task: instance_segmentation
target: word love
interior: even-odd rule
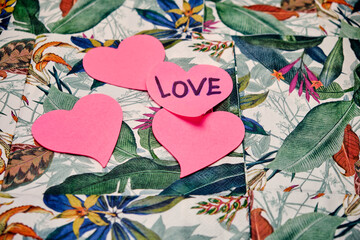
[[[175,81],[173,84],[172,89],[172,93],[175,97],[180,98],[182,98],[186,96],[189,92],[189,88],[185,82],[181,81]],[[211,76],[208,80],[208,90],[206,94],[206,95],[221,94],[221,91],[215,91],[215,89],[219,89],[221,87],[213,84],[216,82],[220,80],[221,79],[215,78],[211,78]],[[200,93],[204,85],[204,84],[207,80],[206,76],[200,83],[198,87],[197,88],[195,87],[190,79],[186,80],[195,96],[199,96]],[[160,92],[162,98],[166,98],[172,95],[169,93],[164,93],[160,82],[157,76],[155,76],[155,80]]]
[[[229,96],[233,88],[233,81],[229,74],[224,69],[209,65],[197,65],[193,67],[187,72],[183,70],[180,66],[170,62],[163,62],[155,67],[149,75],[146,82],[148,93],[155,102],[169,111],[176,114],[187,117],[197,117],[204,114]]]

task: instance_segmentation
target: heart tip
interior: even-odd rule
[[[110,159],[100,159],[102,160],[94,158],[102,167],[103,168],[105,168],[107,165]]]
[[[195,171],[181,172],[180,173],[180,178],[183,178],[188,176],[198,171],[199,170],[195,170]]]

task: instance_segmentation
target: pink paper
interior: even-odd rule
[[[184,177],[208,166],[219,160],[238,147],[241,143],[245,134],[245,128],[240,118],[232,113],[220,111],[209,113],[203,116],[194,118],[184,117],[173,114],[165,109],[162,109],[156,113],[152,124],[153,132],[157,140],[176,158],[180,165],[181,171],[180,178]]]
[[[189,117],[196,117],[204,114],[229,96],[233,88],[233,83],[229,74],[224,69],[209,65],[197,65],[193,67],[187,72],[183,70],[180,66],[170,62],[163,62],[153,69],[146,82],[148,91],[152,99],[161,106],[176,114]]]
[[[84,68],[88,75],[97,80],[117,86],[139,90],[146,90],[146,77],[152,68],[163,61],[165,57],[165,50],[161,42],[154,37],[147,35],[135,35],[122,41],[117,49],[106,47],[98,47],[91,50],[83,57],[83,64]]]
[[[99,94],[91,94],[78,100],[72,110],[57,110],[51,111],[39,117],[34,123],[32,127],[32,132],[33,136],[38,143],[46,148],[56,152],[67,153],[87,156],[92,158],[99,162],[103,168],[106,166],[111,156],[117,141],[120,131],[123,117],[122,110],[117,101],[107,95]]]

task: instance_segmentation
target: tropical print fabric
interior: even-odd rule
[[[0,36],[0,167],[1,174],[0,237],[7,239],[266,239],[360,239],[360,179],[359,143],[360,29],[360,2],[356,0],[215,0],[211,1],[153,0],[92,1],[88,0],[5,0],[0,2],[0,27],[3,31]],[[106,84],[90,77],[84,71],[82,59],[90,49],[103,46],[117,48],[122,40],[136,34],[148,34],[160,39],[166,50],[166,61],[175,63],[187,70],[198,64],[208,64],[222,68],[230,74],[234,83],[234,88],[229,98],[215,107],[214,111],[228,111],[240,117],[245,125],[246,135],[241,146],[213,165],[181,179],[178,163],[156,140],[152,132],[152,117],[161,108],[152,101],[147,92],[127,89]],[[88,157],[55,153],[40,146],[31,135],[31,124],[44,113],[58,109],[70,110],[79,98],[94,93],[101,93],[113,97],[122,107],[124,114],[122,129],[113,154],[106,169]]]

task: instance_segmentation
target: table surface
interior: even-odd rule
[[[360,29],[360,0],[233,0],[229,1],[175,0],[93,0],[63,1],[57,0],[4,0],[0,5],[0,161],[1,180],[0,205],[0,238],[9,239],[230,239],[360,239],[360,163],[359,159],[360,109]],[[213,111],[228,111],[240,117],[244,124],[246,133],[242,144],[231,153],[214,164],[184,178],[179,179],[180,171],[178,163],[154,137],[151,126],[153,117],[160,108],[145,91],[132,90],[103,83],[87,75],[83,66],[83,56],[91,49],[101,47],[118,48],[122,40],[137,34],[149,34],[159,39],[165,48],[166,61],[176,63],[187,71],[197,64],[206,64],[222,68],[233,78],[234,89],[227,99],[215,107]],[[103,93],[113,98],[122,106],[123,122],[117,143],[108,165],[103,169],[99,163],[88,157],[54,152],[40,146],[31,135],[31,126],[38,117],[50,111],[60,109],[70,110],[80,98],[95,93]],[[172,126],[174,132],[182,130]]]

